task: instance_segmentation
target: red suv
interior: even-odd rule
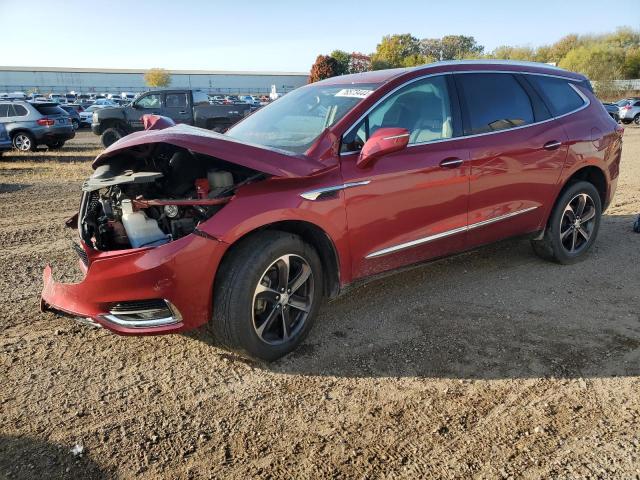
[[[530,234],[535,252],[565,265],[583,258],[596,240],[602,212],[612,200],[618,176],[623,133],[596,98],[586,77],[543,64],[490,61],[439,62],[418,68],[379,71],[336,77],[297,89],[243,120],[224,135],[189,126],[150,121],[151,129],[129,135],[105,150],[94,162],[95,173],[85,182],[77,224],[81,243],[76,248],[85,280],[74,284],[55,283],[50,267],[45,268],[42,307],[84,317],[122,335],[140,335],[180,332],[207,324],[220,344],[254,358],[273,360],[294,349],[309,332],[323,297],[334,297],[348,285],[390,270],[444,256],[517,235]]]

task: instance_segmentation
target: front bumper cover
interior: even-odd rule
[[[51,267],[47,266],[43,273],[44,287],[41,300],[41,311],[52,310],[91,320],[110,330],[122,335],[144,335],[179,332],[189,330],[207,323],[211,315],[213,283],[219,263],[228,245],[211,237],[205,237],[193,234],[158,247],[105,252],[97,252],[83,243],[81,247],[85,254],[78,263],[86,275],[81,282],[71,284],[59,283],[54,280]],[[114,321],[111,312],[113,306],[122,302],[132,302],[152,299],[163,299],[175,309],[174,321],[154,326],[134,326],[122,321]]]

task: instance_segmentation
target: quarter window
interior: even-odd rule
[[[9,116],[8,114],[9,104],[0,104],[0,118],[3,118]]]
[[[545,98],[546,102],[551,110],[554,116],[558,116],[568,113],[577,109],[584,105],[584,101],[580,95],[572,88],[566,80],[558,78],[535,75],[531,75],[527,77],[537,88]]]
[[[25,116],[29,115],[27,110],[24,106],[20,105],[13,105],[13,116]],[[11,117],[11,113],[10,111],[10,115]]]
[[[534,123],[534,115],[531,101],[528,95],[515,77],[510,74],[466,74],[454,75],[461,92],[461,100],[466,113],[465,134],[470,135],[510,129],[529,124]]]
[[[453,122],[447,84],[445,76],[436,76],[411,83],[392,95],[377,106],[343,138],[342,152],[359,151],[365,143],[375,131],[381,128],[396,127],[407,129],[410,133],[409,144],[417,144],[453,137]]]

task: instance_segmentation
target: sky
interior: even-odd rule
[[[0,62],[4,66],[40,66],[144,69],[148,68],[308,72],[318,54],[327,54],[335,49],[372,53],[384,34],[410,33],[419,38],[434,38],[450,34],[472,35],[488,51],[503,44],[534,47],[554,42],[568,33],[601,33],[615,30],[619,25],[640,28],[640,0],[617,0],[613,2],[586,0],[494,0],[463,0],[431,2],[427,0],[378,1],[354,2],[327,0],[312,2],[301,0],[188,1],[184,0],[117,0],[103,3],[89,0],[38,0],[32,1],[0,0],[0,19],[16,17],[16,22],[2,22],[3,47]]]

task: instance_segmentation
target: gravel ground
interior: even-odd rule
[[[5,154],[0,161],[0,379],[0,478],[25,478],[363,478],[640,478],[640,235],[631,232],[632,219],[640,210],[640,129],[629,127],[626,132],[621,176],[616,197],[605,217],[597,244],[587,260],[574,266],[561,266],[538,260],[525,240],[511,240],[376,281],[352,291],[325,306],[312,333],[300,350],[273,365],[252,364],[214,347],[204,333],[127,339],[38,310],[42,267],[51,261],[62,276],[73,276],[75,261],[67,243],[73,235],[62,224],[77,208],[80,184],[98,147],[97,137],[83,131],[59,153]]]

